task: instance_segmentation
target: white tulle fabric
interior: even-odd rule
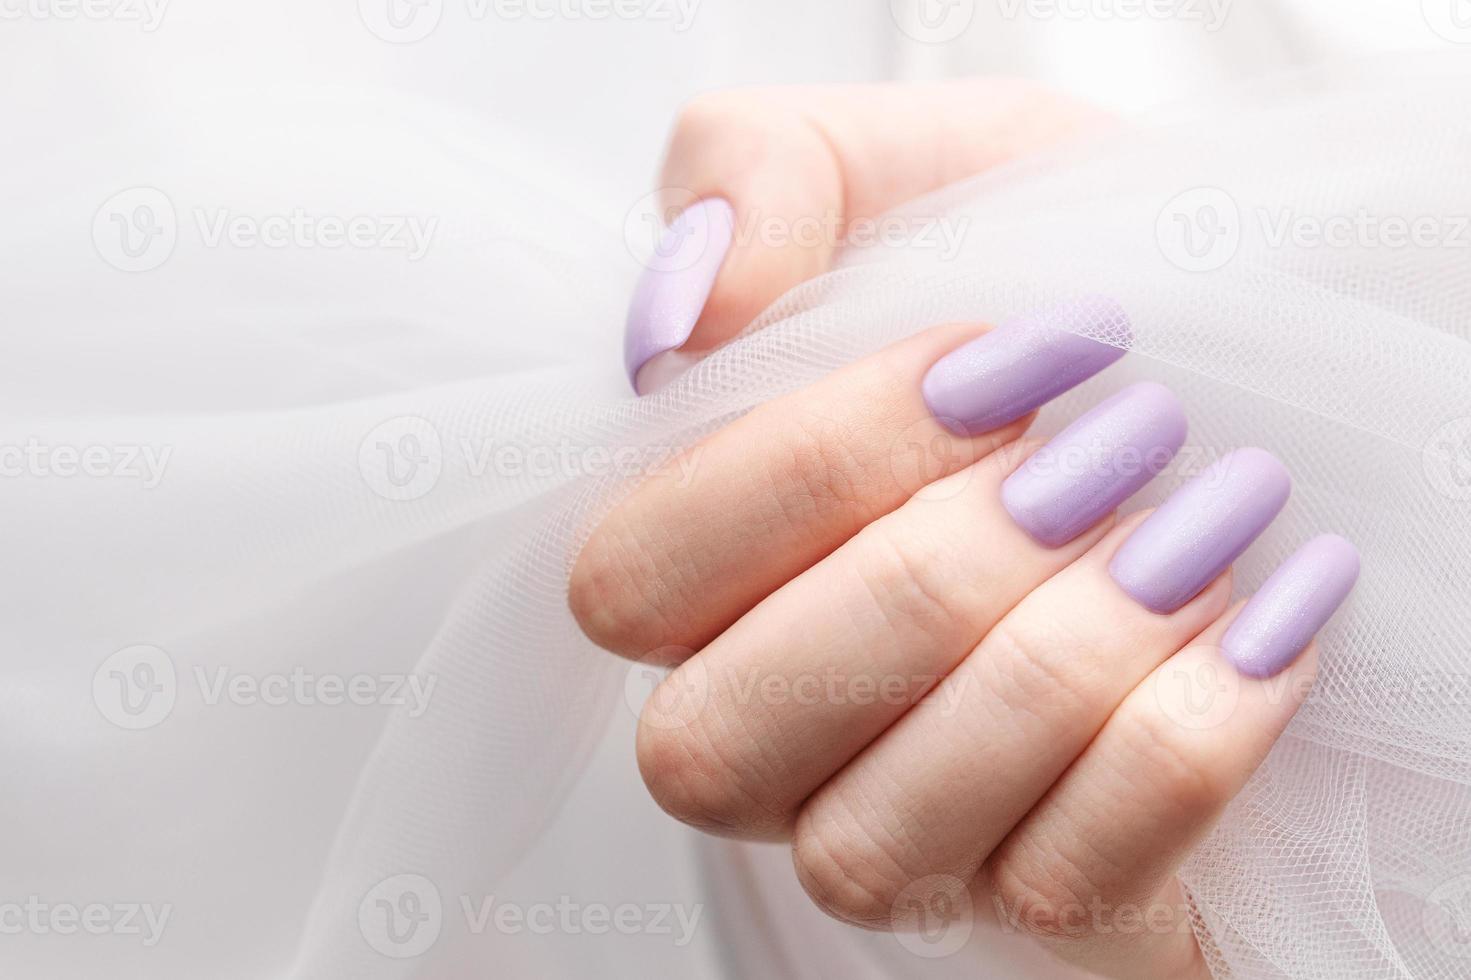
[[[939,216],[964,229],[959,252],[899,246],[850,253],[839,270],[786,296],[745,335],[655,397],[630,398],[617,369],[622,307],[638,265],[615,210],[569,198],[553,167],[517,156],[478,124],[395,101],[291,90],[208,104],[120,159],[100,132],[95,155],[15,160],[3,212],[27,237],[7,236],[0,443],[168,449],[163,478],[16,476],[1,481],[7,640],[0,729],[8,749],[2,872],[12,894],[56,901],[169,904],[173,910],[164,941],[7,936],[7,974],[22,976],[379,978],[456,976],[470,956],[453,928],[419,956],[385,956],[360,915],[386,880],[430,881],[451,917],[459,895],[485,895],[549,819],[624,691],[625,666],[589,648],[565,610],[565,580],[582,536],[630,481],[597,468],[598,449],[685,447],[751,407],[938,321],[993,320],[1088,293],[1115,297],[1133,320],[1133,352],[1116,367],[1048,408],[1038,426],[1048,430],[1132,379],[1159,379],[1187,400],[1198,454],[1261,444],[1286,460],[1297,481],[1290,507],[1237,567],[1243,593],[1313,532],[1335,530],[1360,544],[1366,570],[1356,597],[1324,636],[1321,683],[1283,741],[1183,872],[1214,971],[1228,978],[1453,978],[1471,967],[1471,235],[1460,223],[1471,211],[1471,73],[1421,58],[1298,77],[1132,125],[1112,137],[1007,168],[903,209],[919,223]],[[439,221],[430,250],[415,263],[391,249],[210,246],[197,220],[244,214],[412,215]],[[411,675],[436,683],[428,708],[211,703],[204,683],[230,674]],[[155,270],[122,272],[91,236],[94,215],[115,192],[139,184],[165,192],[178,218],[174,253]],[[172,711],[137,731],[116,724],[93,685],[118,650],[163,650],[175,672]],[[1283,219],[1371,218],[1342,246],[1273,238]],[[1431,219],[1443,245],[1398,247],[1374,239],[1388,219]],[[1171,471],[1136,501],[1157,502],[1183,475]]]

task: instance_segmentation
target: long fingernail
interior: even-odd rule
[[[1360,558],[1354,545],[1337,535],[1321,535],[1308,542],[1277,568],[1235,619],[1222,640],[1222,652],[1241,674],[1255,678],[1269,678],[1287,668],[1303,651],[1352,591],[1360,572]]]
[[[1002,484],[1001,501],[1016,522],[1034,539],[1051,548],[1067,543],[1108,514],[1162,471],[1184,442],[1187,429],[1186,415],[1177,397],[1163,385],[1147,382],[1129,386],[1084,414],[1047,443]]]
[[[1017,419],[1104,369],[1122,356],[1130,338],[1128,320],[1121,307],[1108,299],[1095,298],[1054,310],[1008,320],[989,333],[947,354],[932,366],[923,380],[922,392],[930,412],[956,435],[971,436],[990,431]],[[1066,327],[1096,330],[1117,343],[1104,343],[1070,332]]]
[[[624,351],[626,371],[637,391],[639,370],[658,354],[678,348],[688,340],[708,300],[734,237],[734,209],[725,199],[713,198],[699,201],[682,211],[664,231],[655,253],[635,289],[626,321]]]
[[[1176,491],[1128,537],[1110,563],[1111,576],[1124,590],[1143,606],[1156,613],[1171,613],[1195,597],[1240,556],[1282,510],[1290,494],[1291,482],[1287,470],[1273,455],[1259,448],[1236,449]]]

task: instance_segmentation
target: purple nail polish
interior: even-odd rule
[[[1286,468],[1272,454],[1257,448],[1241,448],[1229,454],[1177,490],[1127,538],[1110,563],[1111,576],[1133,598],[1152,612],[1166,614],[1175,611],[1197,595],[1239,557],[1282,510],[1290,494],[1291,482]]]
[[[1222,652],[1241,674],[1258,679],[1272,677],[1287,668],[1302,652],[1352,591],[1360,571],[1359,553],[1349,541],[1335,535],[1321,535],[1308,542],[1276,569],[1229,627],[1222,642]]]
[[[678,215],[665,230],[656,251],[635,289],[625,325],[624,363],[631,383],[637,387],[638,371],[656,355],[682,346],[688,339],[705,306],[734,237],[734,209],[724,199],[714,198],[696,202]]]
[[[922,383],[923,396],[931,413],[956,435],[972,436],[995,429],[1023,416],[1090,377],[1122,357],[1130,338],[1127,318],[1119,304],[1107,299],[1093,298],[1048,312],[1032,314],[1007,320],[991,332],[947,354],[931,367]],[[1119,345],[1099,342],[1062,329],[1067,326],[1097,328]]]
[[[1016,522],[1035,540],[1051,548],[1067,543],[1108,514],[1162,471],[1184,442],[1187,429],[1186,415],[1177,397],[1162,385],[1146,382],[1127,387],[1077,419],[1032,456],[1002,484],[1001,501]]]

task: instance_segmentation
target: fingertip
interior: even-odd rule
[[[625,370],[632,386],[641,393],[653,389],[641,387],[641,374],[654,358],[682,347],[690,338],[705,309],[734,240],[735,211],[725,198],[713,197],[695,202],[668,223],[634,290],[625,323],[624,344]]]
[[[666,387],[696,364],[702,359],[702,355],[681,350],[671,350],[656,354],[638,368],[631,379],[635,393],[640,397],[652,394]]]
[[[1361,570],[1358,551],[1350,542],[1336,535],[1320,535],[1307,542],[1274,571],[1232,622],[1221,643],[1224,655],[1242,675],[1259,679],[1269,678],[1287,669],[1303,653],[1352,592]]]

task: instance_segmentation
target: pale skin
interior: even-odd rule
[[[689,479],[650,478],[594,529],[571,577],[570,604],[585,633],[602,647],[629,658],[679,665],[644,709],[638,736],[638,763],[652,797],[675,818],[714,834],[791,844],[796,879],[824,912],[862,927],[900,930],[916,882],[952,882],[967,890],[978,918],[1004,917],[1068,962],[1100,975],[1138,980],[1209,977],[1175,872],[1260,764],[1307,694],[1317,665],[1311,645],[1282,676],[1263,681],[1237,676],[1213,649],[1234,614],[1229,571],[1172,615],[1150,613],[1117,587],[1105,567],[1141,514],[1111,515],[1060,548],[1045,548],[1023,533],[1000,504],[999,484],[1037,445],[1025,436],[1030,417],[970,439],[952,436],[930,417],[919,390],[926,369],[986,326],[934,327],[750,413],[704,441]],[[1020,83],[971,81],[942,85],[745,91],[704,98],[682,115],[670,145],[662,183],[766,213],[865,216],[1107,121],[1087,108]],[[650,384],[727,340],[780,293],[828,268],[833,248],[736,244],[689,345],[646,366]],[[1230,708],[1202,722],[1178,673],[1206,669],[1231,679]],[[908,463],[913,447],[944,447],[920,469]],[[1123,916],[1152,915],[1148,928],[1123,928]]]

